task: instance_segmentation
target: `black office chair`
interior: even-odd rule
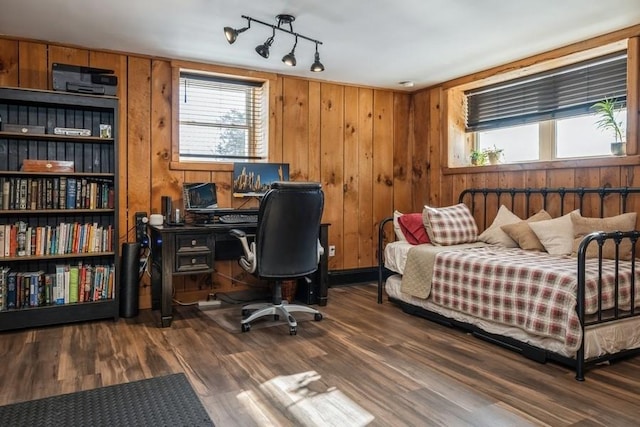
[[[307,306],[283,303],[282,296],[282,280],[305,278],[317,270],[320,258],[325,251],[319,242],[318,236],[324,204],[324,196],[320,183],[302,182],[274,182],[261,201],[259,210],[255,240],[249,244],[245,232],[233,228],[229,233],[241,240],[244,252],[239,262],[243,269],[261,278],[274,281],[271,303],[251,304],[244,306],[242,310],[243,318],[241,326],[243,332],[250,331],[250,322],[262,316],[273,315],[276,320],[281,314],[287,319],[291,335],[297,334],[297,322],[290,312],[301,312],[312,313],[316,321],[322,320],[322,315],[319,311]]]

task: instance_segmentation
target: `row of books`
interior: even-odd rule
[[[46,273],[42,271],[26,272],[15,272],[4,266],[0,266],[0,311],[55,305],[60,305],[113,299],[115,290],[115,269],[113,265],[89,265],[80,263],[76,265],[68,264],[61,264],[56,266],[55,273]]]
[[[63,209],[113,209],[115,201],[113,182],[107,180],[58,176],[60,177],[31,177],[27,178],[13,177],[0,177],[0,186],[2,206],[2,210],[30,210]]]
[[[114,231],[112,225],[104,226],[93,223],[61,223],[56,226],[29,226],[25,221],[19,221],[14,224],[0,224],[0,258],[12,257],[56,255],[104,252],[114,252]]]

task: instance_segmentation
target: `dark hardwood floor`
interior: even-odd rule
[[[177,307],[172,328],[157,328],[157,313],[145,310],[136,318],[33,329],[0,334],[0,405],[184,371],[217,426],[374,425],[384,426],[463,425],[485,426],[538,425],[565,426],[609,426],[640,425],[640,356],[589,370],[585,382],[574,381],[574,372],[553,363],[540,364],[466,334],[407,314],[391,303],[376,304],[374,284],[330,289],[328,306],[320,308],[326,318],[320,322],[302,320],[296,336],[290,336],[286,325],[255,329],[248,333],[229,333],[194,307]]]

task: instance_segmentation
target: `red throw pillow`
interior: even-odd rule
[[[423,223],[422,217],[422,213],[411,213],[409,214],[404,214],[398,218],[398,222],[403,233],[409,243],[414,245],[426,243],[430,243],[430,241]]]

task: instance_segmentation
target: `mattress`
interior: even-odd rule
[[[506,326],[442,307],[427,300],[416,298],[401,292],[401,277],[398,273],[387,278],[385,285],[385,290],[388,296],[455,320],[473,325],[489,333],[509,337],[517,340],[558,354],[566,357],[575,358],[576,352],[569,349],[558,340],[532,335],[519,328]],[[631,318],[596,326],[588,327],[585,332],[585,358],[591,358],[619,352],[625,349],[640,348],[640,318]]]

